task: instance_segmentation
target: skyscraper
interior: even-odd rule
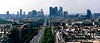
[[[68,12],[66,11],[64,11],[64,18],[68,18]]]
[[[44,15],[43,9],[41,9],[41,15]]]
[[[25,11],[24,10],[23,15],[25,15]]]
[[[49,14],[50,12],[50,16],[54,14],[51,13],[53,12],[53,8],[51,7],[50,6],[50,10]]]
[[[19,11],[17,11],[17,18],[19,18],[20,14],[19,16]]]
[[[9,12],[10,11],[7,11],[6,13],[7,15],[8,20],[10,15]]]
[[[58,7],[52,8],[51,6],[50,9],[50,13],[49,11],[50,16],[57,16],[58,14]]]
[[[25,17],[25,10],[23,13],[23,17]]]
[[[61,6],[59,10],[59,15],[62,15],[63,13],[63,8]]]
[[[31,17],[32,17],[32,12],[31,11],[27,13],[29,14],[26,16]]]
[[[44,14],[43,9],[40,10],[42,11],[37,11],[37,15],[39,16],[43,16]]]
[[[76,17],[78,17],[78,18],[82,16],[79,14],[77,14]]]
[[[87,15],[91,15],[91,12],[89,8],[87,11]]]
[[[20,17],[22,17],[22,9],[20,9]]]
[[[35,11],[34,9],[32,12],[32,17],[34,17],[37,13],[36,9]]]
[[[91,18],[92,16],[90,9],[87,10],[87,15],[86,16],[87,18]]]
[[[58,14],[57,15],[58,11],[58,7],[55,7],[54,10],[54,15],[57,16]]]

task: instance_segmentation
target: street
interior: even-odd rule
[[[29,42],[32,43],[41,43],[42,38],[44,33],[44,30],[46,26],[46,17],[45,20],[43,24],[43,27],[42,25],[40,30],[38,30],[38,35],[34,36],[34,38]]]

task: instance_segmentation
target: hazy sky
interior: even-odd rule
[[[39,11],[40,9],[44,9],[45,14],[48,14],[49,12],[49,7],[52,6],[54,7],[55,6],[59,7],[62,6],[64,10],[64,11],[68,11],[70,13],[86,13],[87,8],[88,9],[92,9],[91,10],[93,14],[95,12],[100,13],[100,0],[0,0],[0,14],[5,14],[7,10],[8,11],[12,14],[12,13],[16,14],[18,10],[19,11],[21,9],[26,12],[26,13],[30,11],[35,10]]]

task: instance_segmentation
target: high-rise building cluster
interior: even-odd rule
[[[8,10],[6,13],[6,18],[8,19],[13,18],[18,19],[25,18],[30,17],[28,18],[39,17],[43,17],[44,16],[44,12],[42,8],[40,11],[33,10],[27,13],[29,14],[24,13],[26,12],[25,11],[24,12],[21,8],[19,12],[18,10],[16,15],[11,14],[10,15]]]
[[[33,11],[28,12],[28,16],[32,17],[39,16],[44,16],[44,12],[42,8],[41,11],[31,10]]]
[[[62,16],[66,17],[64,16],[68,17],[68,12],[66,11],[63,12],[63,8],[61,6],[58,11],[58,7],[53,7],[55,8],[51,7],[50,8],[49,16],[54,17],[59,16],[64,17]]]
[[[49,16],[44,16],[44,12],[42,8],[40,11],[34,10],[28,12],[28,14],[24,13],[26,12],[21,9],[18,12],[17,10],[17,14],[13,14],[9,13],[9,11],[6,12],[6,14],[1,14],[0,17],[0,43],[93,43],[95,42],[100,43],[100,13],[95,13],[93,14],[90,9],[85,10],[88,12],[84,13],[75,13],[75,14],[73,13],[72,15],[67,12],[69,11],[63,11],[63,7],[59,7],[59,10],[58,7],[49,7]]]
[[[25,17],[26,13],[25,15],[25,11],[23,12],[21,8],[20,11],[17,11],[17,15],[16,18],[21,18]]]
[[[87,9],[87,15],[86,13],[83,14],[86,14],[85,16],[81,14],[77,14],[73,15],[75,14],[69,15],[68,11],[63,11],[63,7],[59,7],[59,10],[58,7],[49,7],[49,17],[59,17],[57,18],[61,17],[63,18],[67,18],[71,17],[69,18],[80,17],[85,17],[89,19],[89,18],[98,17],[100,16],[100,13],[96,13],[92,14],[90,9]],[[28,14],[25,13],[25,10],[24,12],[21,8],[18,12],[17,10],[17,15],[15,15],[8,12],[10,11],[7,11],[5,17],[3,17],[8,19],[13,18],[17,19],[24,18],[28,18],[39,17],[43,17],[44,16],[44,12],[42,8],[40,11],[33,10],[28,12]],[[2,17],[2,16],[1,15],[1,17]]]

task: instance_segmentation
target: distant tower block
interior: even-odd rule
[[[20,17],[22,17],[22,9],[20,9]]]
[[[8,10],[6,14],[7,14],[7,16],[8,20],[10,17],[9,18],[10,15]]]

